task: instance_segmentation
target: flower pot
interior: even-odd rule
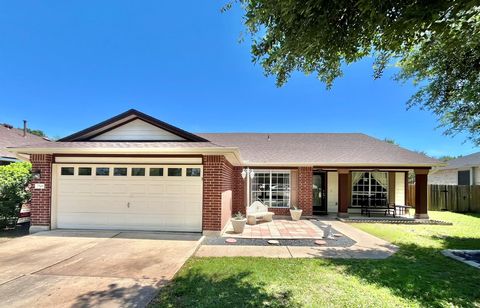
[[[290,209],[290,211],[291,217],[293,221],[297,221],[300,220],[302,214],[302,210],[300,209]]]
[[[245,218],[243,219],[231,219],[231,221],[234,231],[234,233],[238,233],[239,234],[243,233],[247,219]]]

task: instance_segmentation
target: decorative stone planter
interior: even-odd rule
[[[247,220],[246,218],[240,219],[238,219],[232,218],[231,221],[234,231],[234,233],[240,234],[243,233]]]
[[[302,213],[303,210],[299,209],[290,209],[290,211],[291,217],[293,221],[297,221],[300,220]]]

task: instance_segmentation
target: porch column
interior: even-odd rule
[[[298,207],[303,210],[303,215],[308,216],[312,215],[313,203],[313,167],[298,167]]]
[[[349,214],[348,216],[349,198],[349,170],[347,169],[338,169],[338,214],[337,212],[338,217],[348,218]]]
[[[415,216],[416,219],[428,219],[428,210],[427,206],[428,202],[427,198],[428,180],[428,175],[429,169],[415,169]]]
[[[31,217],[31,223],[30,232],[33,233],[39,231],[49,230],[51,226],[51,201],[52,187],[51,183],[52,171],[52,165],[53,157],[49,154],[34,154],[29,157],[32,164],[32,172],[39,172],[40,176],[38,179],[33,179],[31,183],[31,201],[30,205]],[[35,184],[43,185],[35,188]]]

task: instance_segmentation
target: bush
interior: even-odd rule
[[[7,227],[5,226],[15,225],[19,215],[19,213],[23,204],[29,201],[30,197],[30,193],[28,190],[28,185],[31,179],[31,164],[28,162],[17,162],[19,163],[14,163],[4,166],[0,166],[0,229]]]

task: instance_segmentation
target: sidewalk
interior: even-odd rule
[[[336,220],[324,220],[323,223],[327,224],[331,224],[334,229],[355,241],[355,245],[348,247],[320,247],[284,246],[255,246],[223,245],[202,245],[195,254],[198,257],[260,257],[283,258],[344,258],[367,259],[383,259],[387,258],[396,252],[398,248],[390,243],[340,221]]]

